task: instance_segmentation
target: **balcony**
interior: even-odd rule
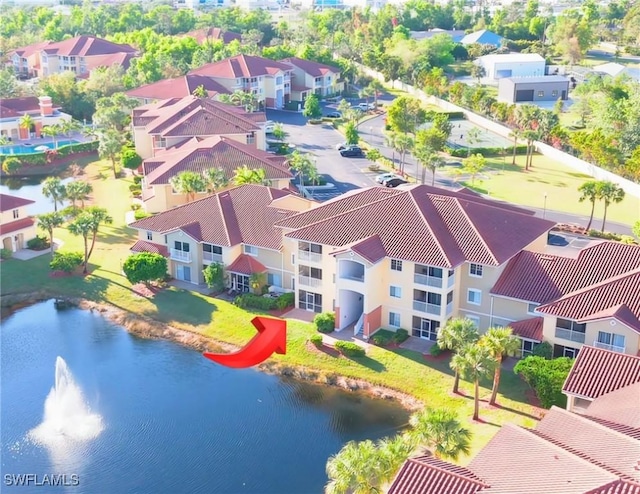
[[[171,248],[173,249],[170,249],[170,258],[177,261],[189,263],[191,262],[191,256],[190,252],[187,252],[175,249]]]
[[[298,280],[299,285],[303,286],[314,287],[321,287],[322,283],[322,280],[320,279],[307,276],[300,276],[299,275]]]
[[[222,255],[218,254],[213,254],[215,253],[203,251],[203,261],[210,262],[214,262],[221,263],[223,262]]]
[[[446,305],[446,316],[447,316],[451,315],[453,308],[453,302],[451,302]]]
[[[321,263],[322,261],[322,254],[316,253],[315,253],[308,251],[299,250],[298,253],[298,259],[301,261],[308,261],[316,263]]]
[[[555,337],[558,338],[575,342],[580,343],[585,343],[585,333],[556,327],[555,333]]]
[[[454,286],[455,282],[455,275],[449,275],[447,281],[447,288],[450,288]]]
[[[438,278],[416,273],[414,273],[414,283],[429,286],[438,288],[442,288],[443,284],[442,282],[442,278]]]
[[[419,301],[413,300],[413,309],[417,311],[439,316],[441,313],[441,306],[439,305],[426,303],[426,302]]]
[[[620,353],[625,353],[625,348],[620,346],[612,345],[596,341],[594,341],[593,346],[597,348],[603,349]]]
[[[364,282],[365,278],[365,266],[358,262],[347,260],[339,260],[339,278],[342,279],[355,281],[360,282]]]

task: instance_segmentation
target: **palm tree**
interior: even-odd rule
[[[31,131],[35,124],[35,121],[31,115],[27,114],[25,114],[20,118],[19,123],[19,127],[27,130],[28,135],[27,137],[28,139],[31,135]]]
[[[236,168],[234,176],[232,180],[235,185],[253,184],[268,185],[270,182],[266,178],[266,174],[265,170],[261,168],[255,169],[251,169],[246,165],[241,166],[243,167]]]
[[[429,169],[432,173],[432,181],[431,185],[434,186],[435,182],[435,174],[437,169],[445,165],[445,161],[430,147],[416,144],[414,151],[414,155],[419,164],[422,166],[421,183],[424,184],[426,177],[426,170]]]
[[[367,107],[368,110],[369,101],[369,98],[374,95],[374,91],[371,87],[367,86],[367,87],[362,88],[359,93],[360,98],[365,98]]]
[[[79,122],[75,120],[71,119],[63,121],[60,125],[60,129],[64,135],[68,137],[71,132],[78,130],[82,127],[81,126]]]
[[[195,193],[206,192],[208,183],[205,178],[201,175],[195,172],[188,171],[184,171],[172,177],[171,177],[169,181],[173,189],[177,192],[182,194],[186,194],[188,203],[195,198]]]
[[[58,124],[53,124],[55,125],[50,125],[42,127],[41,132],[40,130],[42,136],[51,137],[53,138],[54,147],[57,149],[57,138],[60,133],[60,128]]]
[[[405,159],[406,153],[411,151],[414,145],[414,141],[412,137],[407,134],[398,134],[394,141],[396,148],[401,155],[400,172],[404,174],[404,169]]]
[[[193,90],[192,95],[198,98],[205,98],[209,95],[208,94],[207,90],[205,89],[203,85],[199,85]]]
[[[513,151],[512,161],[512,165],[516,165],[516,156],[518,140],[522,137],[521,131],[518,129],[513,129],[509,135],[510,138],[511,136],[514,140]]]
[[[377,448],[379,456],[379,477],[382,485],[386,484],[392,481],[396,473],[404,462],[408,459],[415,449],[415,442],[414,437],[407,434],[399,434],[391,438],[386,438],[382,439],[377,442]]]
[[[215,193],[217,190],[222,188],[228,185],[228,180],[225,173],[224,169],[220,168],[211,168],[204,171],[203,175],[208,187],[208,191],[211,193]]]
[[[594,213],[596,200],[600,199],[599,198],[599,182],[594,180],[583,183],[578,189],[581,195],[578,202],[583,202],[587,199],[591,204],[591,211],[589,221],[586,228],[587,233],[589,231],[593,220]]]
[[[53,229],[60,227],[64,223],[64,219],[62,215],[56,212],[42,214],[37,216],[38,222],[38,227],[44,230],[49,234],[50,244],[51,253],[53,254],[54,250],[53,233]]]
[[[611,203],[619,203],[625,198],[625,191],[615,183],[608,181],[601,181],[598,186],[598,198],[604,200],[604,211],[601,231],[604,232],[608,208]]]
[[[489,351],[495,363],[494,376],[491,397],[489,401],[490,405],[495,405],[501,376],[501,368],[502,360],[504,355],[510,356],[515,354],[521,348],[520,340],[512,334],[512,329],[508,327],[491,327],[487,331],[480,340],[481,344],[485,346]]]
[[[65,186],[58,177],[48,177],[43,183],[42,194],[46,197],[51,199],[54,203],[54,211],[57,212],[57,206],[59,202],[61,206],[65,203],[63,201],[66,195],[66,188]]]
[[[451,350],[456,353],[460,352],[463,347],[478,340],[479,337],[476,325],[470,319],[464,318],[451,318],[439,331],[437,337],[437,343],[440,348]],[[452,367],[455,373],[453,391],[453,393],[458,393],[459,382],[460,376],[459,369]]]
[[[288,161],[288,164],[291,169],[298,174],[301,186],[305,185],[304,184],[304,176],[312,167],[313,169],[313,164],[308,154],[299,153],[298,151],[294,151]]]
[[[123,146],[123,137],[120,131],[113,128],[110,128],[99,133],[99,145],[98,150],[100,158],[107,158],[111,160],[114,178],[118,177],[116,166],[116,158],[121,151]]]
[[[384,88],[382,84],[379,80],[375,79],[373,79],[369,84],[368,86],[372,91],[374,99],[374,104],[377,110],[378,104],[378,92],[382,91]]]
[[[72,205],[75,209],[76,200],[81,202],[81,208],[84,209],[85,205],[85,200],[89,199],[89,195],[93,192],[93,186],[89,182],[77,180],[67,184],[66,189],[66,197],[72,201]]]
[[[277,140],[278,142],[282,142],[286,138],[287,134],[283,127],[282,123],[277,123],[274,125],[274,129],[272,133],[273,138]]]
[[[452,357],[451,365],[466,379],[471,380],[474,384],[474,409],[473,420],[478,420],[479,416],[479,383],[480,379],[488,375],[493,369],[494,363],[490,351],[486,346],[478,344],[468,344],[457,353]]]
[[[73,222],[69,224],[68,228],[70,233],[74,235],[83,236],[84,250],[83,273],[87,274],[88,261],[92,253],[95,243],[98,231],[101,224],[111,224],[113,221],[106,209],[97,207],[92,207],[87,209],[75,218]],[[89,235],[92,239],[90,248],[89,245]]]
[[[411,416],[410,421],[413,429],[410,433],[416,443],[430,449],[436,458],[457,460],[461,454],[469,454],[471,435],[468,429],[464,428],[459,421],[455,412],[448,409],[431,409],[427,408]]]
[[[371,494],[379,492],[378,486],[381,484],[379,458],[379,452],[371,439],[360,442],[349,441],[337,454],[330,457],[326,466],[326,472],[330,480],[325,489],[325,494]]]

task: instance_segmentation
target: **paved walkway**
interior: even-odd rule
[[[299,320],[305,322],[313,322],[313,320],[317,314],[314,312],[309,311],[297,308],[295,308],[285,313],[280,316],[285,319],[292,319]]]
[[[198,292],[204,295],[209,295],[212,291],[205,285],[199,285],[183,281],[177,280],[173,280],[168,283],[171,286],[188,291]]]
[[[48,248],[43,250],[39,251],[28,249],[22,249],[12,254],[12,258],[14,259],[26,261],[46,254],[50,254],[50,249]],[[63,242],[59,240],[54,238],[53,240],[54,244],[53,249],[55,251],[59,249],[63,244]]]
[[[400,344],[400,348],[406,349],[418,352],[424,354],[429,354],[431,348],[436,342],[424,339],[410,336],[407,340]]]

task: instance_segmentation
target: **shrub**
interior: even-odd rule
[[[390,343],[392,337],[386,334],[378,332],[374,335],[373,335],[371,339],[373,343],[379,346],[385,346]]]
[[[330,312],[327,312],[316,315],[313,321],[318,331],[322,333],[330,333],[334,331],[335,327],[335,314]]]
[[[10,249],[5,248],[1,248],[3,249],[0,249],[0,259],[9,259],[11,258],[13,253]]]
[[[373,163],[371,163],[368,167],[369,170],[375,172],[379,172],[381,168],[379,164],[375,162]]]
[[[141,252],[132,255],[127,258],[123,265],[123,270],[127,279],[132,285],[140,282],[147,284],[152,281],[162,280],[167,272],[167,260],[163,255],[149,252]]]
[[[394,336],[394,340],[397,344],[401,344],[409,338],[409,334],[407,330],[403,329],[397,329]]]
[[[620,242],[624,244],[631,245],[636,244],[636,243],[635,239],[631,236],[627,235],[621,235],[620,238]]]
[[[279,296],[276,300],[276,307],[281,310],[294,305],[295,301],[295,295],[292,291],[291,293],[285,293]]]
[[[266,311],[275,309],[277,306],[277,302],[275,298],[269,297],[265,297],[249,293],[246,293],[239,296],[234,300],[234,304],[241,308],[251,308]]]
[[[474,154],[478,153],[484,156],[501,156],[503,152],[509,155],[513,153],[513,146],[509,146],[505,148],[499,147],[472,147],[471,150]],[[455,149],[447,148],[447,152],[452,156],[457,157],[466,158],[469,152],[466,147]],[[516,146],[516,154],[526,154],[527,147],[524,145]]]
[[[436,357],[442,354],[443,350],[438,344],[439,343],[435,343],[430,349],[430,355]]]
[[[322,345],[323,341],[322,335],[316,333],[310,336],[309,340],[314,346],[319,347]]]
[[[14,157],[9,157],[4,159],[2,166],[2,170],[7,174],[13,174],[21,168],[22,164],[18,158]]]
[[[132,203],[131,206],[131,210],[135,211],[140,210],[142,206],[138,203]]]
[[[361,357],[365,356],[365,350],[361,347],[355,343],[346,341],[340,341],[335,342],[335,348],[342,354],[349,357]]]
[[[225,284],[224,265],[218,262],[213,262],[203,269],[203,274],[205,282],[209,288],[218,291],[223,291]]]
[[[27,241],[27,248],[33,250],[43,250],[49,247],[49,241],[47,237],[41,236],[36,236],[36,237]]]
[[[137,195],[141,194],[141,192],[142,188],[140,184],[135,184],[135,183],[129,185],[129,190],[132,194]]]
[[[529,356],[517,363],[514,368],[514,372],[523,378],[535,392],[543,407],[548,408],[554,405],[562,408],[566,408],[566,397],[562,392],[562,387],[573,364],[573,359],[562,357],[550,360],[537,356]]]
[[[309,119],[308,122],[309,124],[314,125],[318,125],[323,123],[323,120],[321,119]]]
[[[134,175],[133,178],[133,183],[136,184],[141,184],[142,180],[143,177],[140,175]]]
[[[542,343],[535,345],[532,352],[532,355],[542,357],[548,360],[552,359],[553,352],[553,348],[551,344],[547,342],[542,342]]]
[[[52,261],[49,263],[51,270],[69,273],[73,272],[76,268],[82,264],[84,257],[82,253],[78,252],[55,252]]]
[[[152,215],[141,209],[139,209],[134,212],[134,216],[135,220],[139,220],[150,216]]]

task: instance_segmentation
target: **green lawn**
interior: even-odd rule
[[[524,156],[517,156],[516,165],[512,165],[512,156],[506,156],[504,162],[502,157],[488,158],[488,167],[480,179],[476,179],[473,185],[465,182],[461,183],[492,197],[517,204],[539,208],[544,208],[544,195],[547,194],[546,205],[547,209],[583,215],[588,218],[590,211],[590,203],[579,203],[578,187],[585,182],[593,179],[545,156],[535,154],[533,160],[533,166],[528,172],[524,171]],[[609,205],[607,219],[631,226],[640,216],[640,198],[627,194],[622,203]],[[599,229],[603,212],[603,203],[597,203],[594,217],[594,227]],[[446,167],[443,171],[454,177],[457,170]]]
[[[45,255],[30,261],[9,260],[2,262],[1,277],[2,294],[31,293],[37,290],[49,295],[79,296],[98,302],[106,302],[125,310],[138,313],[181,329],[198,332],[220,341],[238,345],[244,345],[256,333],[250,322],[253,314],[221,300],[173,288],[167,289],[148,299],[134,294],[128,282],[120,273],[120,265],[129,253],[128,249],[134,240],[133,232],[124,225],[124,213],[130,209],[128,186],[131,179],[114,180],[109,172],[109,164],[97,162],[87,167],[87,176],[94,184],[94,203],[108,208],[114,219],[114,224],[103,228],[91,260],[91,274],[86,277],[50,278],[48,266],[49,256]],[[287,355],[275,355],[271,360],[281,365],[303,366],[325,375],[337,374],[360,379],[410,394],[423,401],[427,406],[452,408],[457,410],[461,419],[473,432],[473,445],[470,457],[460,460],[464,465],[497,431],[501,423],[510,422],[530,426],[534,425],[533,408],[526,403],[525,394],[526,386],[512,372],[504,371],[501,383],[500,409],[482,409],[481,416],[485,423],[477,424],[470,421],[473,405],[472,398],[450,395],[453,380],[447,361],[427,361],[419,353],[403,350],[389,350],[373,347],[365,358],[355,359],[340,358],[309,350],[306,343],[310,335],[314,333],[312,325],[297,321],[288,321]],[[65,242],[62,250],[81,250],[81,239],[72,236],[64,229],[57,229],[54,235]],[[485,399],[490,394],[490,382],[485,382],[480,393]],[[473,393],[469,383],[463,383],[462,388],[469,397]]]

